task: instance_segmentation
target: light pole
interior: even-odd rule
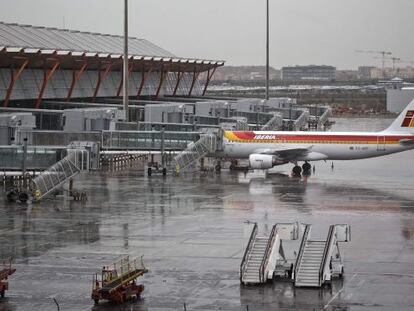
[[[129,105],[128,100],[129,102],[128,92],[129,82],[128,80],[129,76],[128,64],[129,66],[128,55],[128,0],[124,0],[124,43],[123,70],[123,106],[125,113],[125,119],[128,123],[129,119]]]
[[[266,90],[265,99],[268,100],[269,98],[269,0],[266,0]]]

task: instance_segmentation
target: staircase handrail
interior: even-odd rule
[[[240,282],[242,282],[242,280],[245,268],[246,268],[248,255],[250,252],[252,248],[254,243],[253,243],[255,238],[257,234],[258,228],[257,223],[254,223],[254,227],[253,228],[250,236],[249,241],[245,250],[240,267]]]
[[[330,253],[332,248],[336,241],[335,236],[335,225],[331,225],[329,229],[327,238],[320,267],[319,270],[319,287],[323,282],[324,272],[326,265],[330,263],[327,261],[329,253]]]
[[[276,226],[278,225],[274,225],[271,232],[265,251],[264,256],[261,263],[259,275],[259,280],[260,278],[261,283],[265,282],[265,270],[269,260],[270,252],[273,247],[276,237]]]
[[[304,252],[305,247],[310,231],[311,226],[309,225],[305,225],[305,229],[300,246],[298,255],[297,256],[295,264],[295,272],[294,276],[295,280],[296,280],[300,265],[301,260]]]
[[[263,125],[261,129],[262,131],[269,130],[274,130],[274,125],[278,119],[279,121],[280,119],[280,124],[279,124],[280,126],[282,122],[283,124],[283,120],[281,114],[276,112],[273,112],[273,116],[271,118],[267,123]]]
[[[332,109],[329,107],[320,107],[322,108],[326,108],[322,115],[318,117],[318,122],[322,124],[324,124],[329,118],[332,114]]]
[[[216,148],[216,134],[204,134],[199,136],[201,137],[195,142],[190,143],[185,150],[181,151],[179,154],[174,157],[175,167],[173,168],[180,170],[184,169],[192,163],[202,157],[207,156],[215,152]]]

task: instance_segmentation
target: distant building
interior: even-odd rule
[[[414,68],[410,66],[406,66],[408,67],[398,68],[396,70],[396,76],[406,79],[413,79],[414,77]]]
[[[373,79],[373,73],[378,71],[376,67],[370,66],[359,66],[358,69],[358,75],[359,79],[364,80],[368,80]]]
[[[324,65],[320,66],[312,65],[307,66],[295,66],[283,67],[281,70],[281,79],[285,81],[301,81],[305,80],[310,81],[332,81],[336,79],[336,68],[332,66],[326,66]]]
[[[352,70],[337,70],[336,73],[336,81],[353,81],[358,79],[358,71]]]
[[[225,66],[217,69],[214,76],[213,80],[219,80],[223,81],[230,80],[235,81],[258,80],[264,80],[266,77],[266,66]],[[270,79],[272,80],[279,79],[280,75],[280,71],[270,67],[269,70]]]

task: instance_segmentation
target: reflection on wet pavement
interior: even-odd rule
[[[70,201],[46,201],[27,207],[17,204],[0,203],[0,257],[15,256],[17,271],[10,280],[10,289],[5,300],[0,300],[0,310],[57,310],[52,298],[57,298],[62,310],[182,310],[185,302],[188,310],[247,310],[304,310],[412,310],[414,305],[414,194],[412,190],[414,172],[406,173],[412,162],[414,152],[367,161],[337,162],[333,171],[330,163],[317,162],[315,172],[307,180],[289,177],[290,166],[277,167],[269,174],[233,172],[224,171],[220,174],[201,174],[162,178],[155,176],[148,178],[140,171],[96,173],[81,177],[75,182],[88,193],[88,201],[82,203]],[[276,282],[259,287],[240,287],[238,271],[248,234],[244,226],[245,220],[258,221],[263,231],[270,230],[274,223],[299,221],[313,224],[312,236],[325,238],[329,224],[348,223],[352,226],[352,242],[342,245],[345,256],[345,280],[334,282],[332,289],[318,290],[294,289],[290,283]],[[120,306],[104,303],[95,307],[90,297],[92,274],[104,265],[125,254],[135,257],[143,254],[146,265],[150,271],[143,279],[146,287],[142,300]]]

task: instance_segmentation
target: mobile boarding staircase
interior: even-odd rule
[[[350,226],[346,224],[341,224],[337,225],[331,225],[326,240],[310,240],[311,225],[306,225],[296,260],[293,278],[295,287],[320,287],[326,284],[330,284],[333,277],[342,277],[344,272],[343,256],[340,252],[338,242],[347,242],[351,240],[351,233]]]
[[[82,171],[89,171],[89,151],[82,149],[67,149],[67,156],[50,167],[41,173],[32,180],[31,188],[34,195],[34,200],[39,201],[43,198],[51,194]]]
[[[311,225],[300,225],[296,223],[291,224],[277,224],[273,226],[271,233],[269,237],[258,236],[258,225],[254,224],[240,267],[240,283],[246,285],[254,285],[266,283],[268,280],[272,280],[275,276],[283,278],[291,279],[296,287],[321,287],[326,284],[330,284],[333,277],[342,277],[344,272],[344,267],[343,256],[339,249],[338,242],[347,242],[351,240],[351,233],[350,226],[345,224],[334,225],[330,226],[327,238],[326,240],[310,240]],[[286,258],[283,244],[283,240],[298,240],[299,232],[303,232],[298,252],[295,260],[291,262]]]
[[[299,226],[298,223],[286,224],[277,224],[273,226],[269,237],[258,236],[258,225],[255,223],[251,233],[249,241],[240,266],[240,282],[243,284],[261,284],[266,283],[268,279],[272,279],[274,275],[278,273],[283,275],[291,273],[291,265],[286,259],[282,241],[285,240],[294,240],[298,239]]]
[[[178,154],[173,160],[174,168],[177,175],[183,170],[189,168],[193,164],[200,160],[200,159],[209,155],[216,151],[217,138],[216,134],[206,134],[202,135],[198,141],[190,143],[185,150]]]
[[[281,114],[279,113],[274,112],[273,115],[273,116],[266,124],[262,126],[260,130],[263,131],[275,131],[280,129],[283,125],[283,119]]]

